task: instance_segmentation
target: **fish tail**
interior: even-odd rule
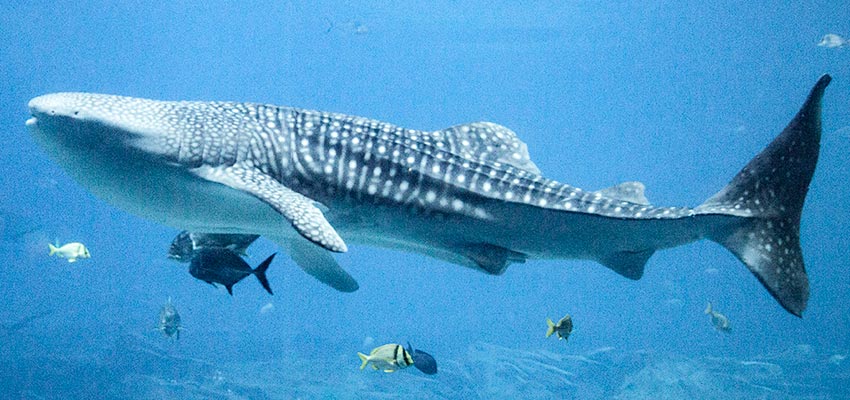
[[[712,306],[710,302],[708,302],[706,308],[704,312],[706,314],[711,314],[712,312]]]
[[[274,295],[266,275],[267,270],[277,253],[274,253],[265,260],[253,271],[255,275],[261,284],[268,293]]]
[[[52,244],[50,243],[48,243],[49,249],[49,256],[53,256],[58,250],[58,248]]]
[[[821,134],[821,101],[825,90],[831,79],[829,75],[823,75],[812,89],[803,106],[779,136],[741,170],[728,185],[696,209],[698,215],[724,216],[716,228],[705,234],[708,238],[722,245],[742,261],[781,305],[792,314],[801,317],[809,296],[809,284],[804,265],[799,236],[800,219],[805,198],[818,160]]]
[[[360,365],[360,370],[363,370],[366,366],[368,363],[368,356],[362,353],[358,352],[357,354],[361,360],[362,362],[361,367]]]
[[[546,336],[547,338],[551,336],[555,331],[555,325],[553,321],[549,318],[547,318],[546,323],[547,321],[548,328],[546,334]]]

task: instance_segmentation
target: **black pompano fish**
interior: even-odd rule
[[[199,249],[212,247],[225,248],[229,249],[241,256],[245,256],[247,248],[255,241],[259,238],[259,235],[247,234],[224,234],[202,233],[182,231],[175,237],[170,246],[168,253],[169,258],[182,262],[189,262],[194,252]]]
[[[413,365],[422,372],[429,375],[433,375],[437,373],[437,364],[435,358],[430,354],[425,352],[418,349],[414,349],[408,341],[407,346],[407,350],[411,355],[414,362]]]
[[[254,274],[268,293],[273,294],[272,290],[266,276],[266,271],[277,253],[272,254],[255,269],[251,268],[241,257],[231,250],[224,248],[202,248],[196,251],[191,260],[189,271],[193,277],[211,284],[217,283],[224,286],[232,296],[232,286],[249,275]]]

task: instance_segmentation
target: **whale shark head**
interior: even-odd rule
[[[142,216],[147,216],[163,222],[164,210],[179,202],[184,184],[181,180],[183,168],[178,164],[181,141],[192,132],[176,122],[180,119],[182,106],[178,103],[87,93],[54,93],[33,98],[28,104],[32,117],[26,122],[31,134],[40,145],[71,177],[101,199]]]
[[[129,156],[128,151],[135,148],[137,157],[143,155],[147,158],[154,156],[176,159],[181,132],[174,127],[175,107],[173,103],[117,96],[86,93],[53,93],[34,98],[28,103],[32,116],[26,123],[36,140],[62,165],[84,168],[88,174],[92,172],[82,161],[95,161],[120,154],[125,159]]]
[[[233,232],[237,221],[267,219],[278,215],[269,208],[253,208],[254,197],[199,177],[192,171],[200,167],[212,167],[220,163],[232,162],[240,152],[240,128],[248,116],[237,103],[180,102],[162,101],[89,93],[53,93],[34,98],[28,104],[32,117],[26,123],[32,135],[39,144],[72,178],[104,201],[143,217],[181,229],[192,229],[207,232]]]

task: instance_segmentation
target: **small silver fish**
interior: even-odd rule
[[[415,362],[409,352],[401,345],[392,343],[380,346],[373,349],[369,355],[364,354],[359,352],[357,353],[362,362],[360,369],[364,369],[370,363],[373,369],[377,370],[381,369],[385,372],[390,373],[400,369],[406,368]]]
[[[547,318],[548,329],[546,333],[547,338],[551,336],[552,334],[557,333],[559,340],[567,340],[572,331],[573,327],[571,316],[568,314],[556,323],[554,323],[551,319]]]
[[[709,302],[705,310],[705,314],[709,315],[711,322],[718,331],[726,333],[731,333],[731,328],[729,320],[725,315],[719,312],[713,310],[711,303]]]
[[[83,259],[90,258],[90,253],[86,246],[78,242],[71,242],[56,248],[53,244],[48,244],[49,248],[49,256],[56,256],[67,259],[69,263],[75,262],[79,259]]]
[[[817,45],[821,47],[832,48],[840,48],[846,46],[850,41],[836,34],[830,33],[823,36],[821,40]]]
[[[181,318],[177,310],[174,306],[170,297],[169,296],[167,303],[161,308],[159,316],[159,323],[157,330],[161,331],[166,336],[175,340],[179,340],[181,330],[183,329],[181,323]]]

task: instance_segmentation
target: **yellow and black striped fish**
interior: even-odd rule
[[[362,362],[360,369],[364,369],[370,363],[374,370],[382,370],[388,373],[408,367],[414,363],[413,359],[408,351],[402,345],[391,343],[374,348],[369,355],[357,352]]]
[[[547,322],[548,328],[546,334],[546,338],[550,337],[553,333],[558,335],[559,340],[567,340],[572,331],[573,327],[571,316],[568,314],[556,323],[554,323],[551,319],[547,318]]]

